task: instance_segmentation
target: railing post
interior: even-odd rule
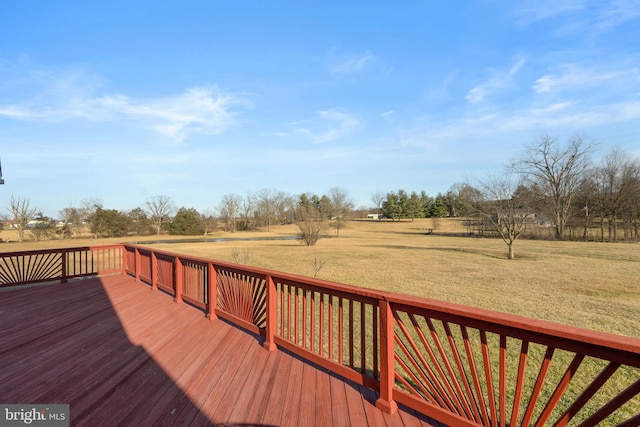
[[[140,268],[141,262],[140,257],[140,253],[138,248],[134,248],[135,270],[135,278],[136,282],[140,282]]]
[[[126,252],[127,254],[126,248],[124,245],[120,245],[119,250],[120,248],[120,268],[121,272],[120,274],[124,276],[127,274],[126,271],[126,258],[127,260]]]
[[[183,265],[181,260],[177,255],[175,258],[175,296],[174,300],[177,304],[183,302],[182,296],[183,290],[183,279],[184,281]]]
[[[207,318],[211,320],[217,319],[217,316],[215,312],[217,304],[217,273],[212,263],[208,263],[208,271],[207,294],[207,301],[208,309]]]
[[[68,282],[67,273],[68,275],[67,268],[67,250],[63,249],[61,252],[61,283],[66,283]]]
[[[381,361],[380,374],[380,396],[376,403],[377,408],[387,413],[391,414],[395,413],[398,407],[396,402],[393,399],[393,390],[395,381],[394,362],[394,320],[391,305],[387,300],[382,299],[380,302],[380,347],[381,351],[380,356]]]
[[[276,287],[271,275],[266,275],[266,286],[266,335],[263,347],[269,351],[273,351],[277,349],[277,347],[274,341],[276,333],[277,315],[277,292]]]
[[[156,257],[155,251],[151,251],[151,281],[152,283],[151,290],[157,290],[158,274],[157,255]]]

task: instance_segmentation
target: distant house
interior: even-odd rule
[[[379,214],[368,214],[367,217],[367,219],[376,220],[380,219],[379,218]]]
[[[8,220],[3,222],[2,225],[4,228],[8,228],[13,229],[17,228],[17,223],[15,219],[13,220]]]

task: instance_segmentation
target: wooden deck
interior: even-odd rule
[[[393,415],[384,414],[374,406],[376,394],[367,388],[357,385],[281,351],[268,352],[262,347],[261,339],[221,320],[207,321],[202,311],[184,304],[175,304],[170,297],[124,275],[99,278],[0,292],[0,403],[70,403],[71,425],[181,425],[258,426],[284,425],[299,426],[317,425],[322,426],[438,426],[443,425],[403,407]]]

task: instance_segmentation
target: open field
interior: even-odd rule
[[[429,218],[410,222],[351,221],[341,232],[341,238],[322,238],[315,247],[307,247],[294,240],[232,240],[253,237],[294,236],[298,231],[296,225],[274,226],[271,232],[233,233],[216,233],[210,236],[231,239],[223,242],[192,242],[173,236],[163,236],[162,239],[185,240],[181,243],[156,243],[158,237],[138,238],[137,242],[150,241],[157,248],[227,261],[239,261],[247,264],[309,276],[314,276],[314,259],[326,262],[316,277],[333,281],[431,298],[640,338],[640,244],[617,243],[536,241],[516,241],[516,260],[506,260],[506,246],[500,239],[482,239],[456,235],[464,231],[461,223],[455,220],[441,220],[434,225]],[[132,240],[122,239],[74,240],[1,244],[0,250],[6,252],[48,247],[95,245]],[[427,228],[435,228],[435,235],[425,235]],[[1,237],[6,240],[11,232],[2,230]]]

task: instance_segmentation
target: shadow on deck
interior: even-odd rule
[[[374,425],[422,426],[442,425],[410,409],[402,408],[393,415],[387,415],[375,408],[375,392],[339,377],[283,351],[268,352],[262,348],[260,339],[221,320],[208,321],[202,312],[186,305],[173,303],[172,298],[126,276],[111,276],[0,292],[0,403],[46,404],[63,403],[70,405],[71,425],[205,425],[228,426],[315,425],[339,426]]]

